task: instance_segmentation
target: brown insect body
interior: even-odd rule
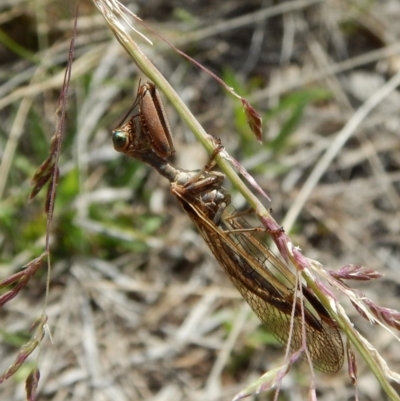
[[[142,128],[151,141],[153,150],[161,157],[166,157],[170,156],[175,152],[172,134],[170,128],[166,113],[162,104],[160,96],[154,84],[148,82],[148,83],[140,87],[138,96],[140,96],[141,101],[139,102],[140,112],[139,112]]]
[[[203,211],[208,207],[204,202],[206,195],[201,198],[194,196],[186,187],[171,182],[171,191],[177,198],[185,211],[193,221],[212,252],[235,286],[259,318],[282,344],[288,343],[291,324],[293,303],[296,302],[290,349],[296,351],[301,348],[303,326],[300,297],[294,300],[295,275],[272,252],[267,246],[257,240],[254,233],[242,231],[243,228],[248,228],[248,224],[235,221],[234,213],[228,220],[226,208],[230,199],[222,200],[223,192],[219,192],[220,198],[218,207],[223,208],[220,220],[216,222],[212,219],[216,214],[214,206],[209,209],[208,214]],[[319,370],[328,373],[336,373],[344,363],[343,346],[340,334],[335,323],[329,316],[319,300],[303,285],[303,292],[305,297],[313,307],[314,311],[306,306],[304,311],[306,340],[313,364]],[[282,273],[286,282],[291,283],[290,287],[280,282],[271,272],[269,266]],[[203,187],[205,195],[210,188],[206,183]],[[255,255],[264,255],[263,259]],[[323,310],[323,316],[318,315]],[[216,190],[212,185],[212,192]]]
[[[210,170],[213,164],[212,159],[202,171],[187,171],[176,168],[170,164],[152,147],[156,141],[145,136],[138,136],[128,129],[124,130],[125,126],[113,132],[114,147],[120,152],[149,164],[170,181],[172,194],[178,199],[182,207],[197,227],[210,249],[233,283],[259,318],[282,344],[286,344],[292,331],[290,349],[296,351],[301,348],[303,341],[303,327],[305,328],[306,342],[314,367],[329,374],[336,372],[342,367],[344,356],[342,340],[337,326],[321,303],[306,286],[302,285],[303,297],[309,302],[304,304],[304,321],[302,311],[302,299],[295,293],[296,277],[290,270],[261,240],[242,217],[228,212],[231,197],[222,186],[225,175]],[[293,304],[295,309],[293,324],[292,319]],[[217,148],[212,157],[219,152]],[[138,116],[132,116],[131,121]]]
[[[149,82],[139,86],[134,104],[113,133],[116,138],[125,138],[125,132],[129,137],[129,141],[121,142],[113,138],[115,150],[120,151],[127,150],[128,143],[132,148],[151,149],[159,156],[163,158],[171,156],[175,151],[172,135],[167,117],[158,91],[153,83]],[[128,117],[138,106],[138,113],[134,114],[125,122]]]

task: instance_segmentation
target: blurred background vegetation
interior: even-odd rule
[[[65,134],[60,165],[61,171],[51,237],[53,266],[48,313],[54,344],[44,339],[40,358],[41,400],[227,400],[283,357],[284,351],[261,327],[223,273],[190,222],[170,196],[167,182],[141,163],[122,156],[113,150],[110,133],[134,101],[140,73],[112,36],[94,5],[87,0],[81,2]],[[263,116],[264,142],[261,146],[251,136],[240,103],[225,94],[216,82],[179,56],[149,32],[139,27],[155,43],[152,48],[135,36],[145,53],[164,74],[210,134],[220,137],[228,152],[241,162],[269,195],[275,219],[281,223],[319,159],[358,108],[400,70],[400,3],[396,0],[306,1],[240,0],[216,1],[143,0],[123,2],[169,41],[219,75],[252,103]],[[56,110],[72,33],[75,3],[52,0],[2,0],[0,8],[0,278],[6,278],[43,251],[45,233],[44,194],[27,204],[32,176],[47,154],[56,123]],[[400,289],[400,93],[395,90],[364,119],[327,169],[307,201],[292,230],[292,239],[306,254],[333,269],[349,263],[362,264],[386,274],[383,279],[360,288],[379,304],[398,309]],[[30,325],[43,308],[46,274],[43,267],[25,291],[1,310],[0,370],[5,371],[24,342]],[[208,156],[165,101],[177,148],[174,164],[189,170],[203,166]],[[358,319],[350,305],[347,312],[387,359],[392,370],[400,371],[399,344],[388,334]],[[318,375],[319,400],[349,400],[355,392],[345,371],[334,376]],[[300,363],[283,383],[281,400],[306,400],[309,381],[307,364]],[[3,400],[24,400],[24,379],[32,361],[0,388]],[[359,397],[364,400],[385,399],[371,373],[360,363]],[[243,201],[226,182],[236,207],[244,207]],[[269,393],[257,399],[273,399]]]

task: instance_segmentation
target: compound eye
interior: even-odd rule
[[[113,135],[112,139],[114,147],[117,151],[121,151],[125,150],[128,146],[129,145],[128,132],[118,130],[113,133]]]

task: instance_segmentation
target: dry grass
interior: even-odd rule
[[[82,2],[68,117],[67,135],[63,149],[53,236],[53,269],[48,314],[54,345],[45,338],[39,359],[41,400],[227,400],[283,357],[284,350],[263,331],[206,248],[205,244],[168,193],[168,183],[140,163],[120,157],[112,148],[110,132],[133,101],[139,72],[112,37],[90,1]],[[400,71],[400,7],[397,0],[364,1],[293,1],[271,6],[271,2],[231,0],[218,4],[214,2],[137,1],[135,12],[180,48],[225,78],[264,115],[265,145],[256,144],[245,127],[241,112],[210,78],[186,63],[154,38],[155,46],[145,50],[210,133],[221,138],[228,151],[251,171],[271,197],[274,216],[287,230],[294,218],[293,237],[307,255],[334,269],[348,263],[362,264],[386,274],[383,279],[362,286],[363,291],[381,305],[398,308],[400,260],[400,92],[394,90],[362,118],[343,144],[334,148],[334,158],[322,170],[307,197],[304,188],[324,153],[333,149],[337,136],[359,109]],[[74,8],[55,1],[26,2],[7,0],[0,7],[0,54],[0,214],[1,278],[6,277],[42,251],[45,220],[40,200],[26,205],[30,178],[45,156],[54,130],[55,109],[66,60]],[[17,299],[7,304],[1,313],[0,371],[7,369],[31,324],[43,307],[45,276],[44,270]],[[189,169],[202,167],[207,156],[167,103],[167,110],[177,145],[176,165]],[[388,334],[357,318],[350,305],[347,312],[383,355],[392,369],[400,373],[399,344]],[[319,400],[348,400],[354,391],[344,371],[334,376],[318,375]],[[308,366],[300,363],[284,382],[280,400],[307,400]],[[359,387],[361,400],[385,399],[372,375],[360,362]],[[2,400],[22,400],[24,371],[1,386]],[[234,204],[241,207],[241,198],[234,196]],[[262,395],[259,399],[272,399],[272,395]]]

